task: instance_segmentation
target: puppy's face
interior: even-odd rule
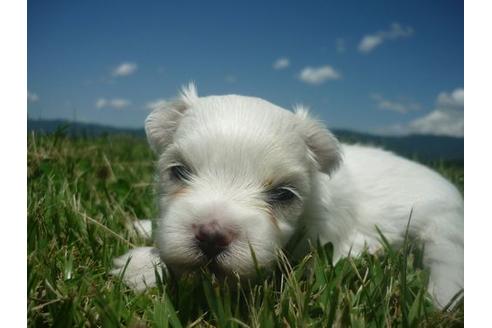
[[[331,134],[318,123],[308,118],[305,112],[294,114],[260,99],[236,96],[216,96],[199,98],[191,85],[177,101],[153,112],[146,121],[146,129],[149,141],[158,155],[158,182],[160,214],[155,236],[161,256],[166,265],[177,271],[184,271],[208,264],[217,273],[228,275],[234,273],[247,276],[255,272],[255,265],[267,266],[275,259],[276,249],[285,245],[295,231],[306,204],[311,195],[314,173],[320,170],[328,173],[337,166],[339,161],[338,144]]]

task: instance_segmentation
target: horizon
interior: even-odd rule
[[[368,3],[353,2],[331,3],[316,1],[305,4],[289,2],[274,3],[246,2],[230,4],[224,1],[210,3],[148,2],[143,6],[130,1],[112,2],[37,2],[28,0],[28,115],[32,118],[73,120],[117,127],[141,128],[150,110],[176,96],[181,86],[192,80],[197,83],[199,96],[234,93],[260,97],[288,109],[300,102],[311,108],[311,112],[331,128],[383,135],[427,134],[463,137],[464,86],[463,65],[463,1],[449,1],[398,3],[379,1]]]
[[[365,135],[378,138],[395,138],[418,137],[428,137],[445,138],[464,139],[464,136],[441,135],[431,134],[414,133],[406,134],[379,134],[376,132],[369,132],[363,131],[347,128],[340,128],[334,127],[329,130],[335,134],[340,132],[347,133],[353,133],[359,135]],[[83,121],[75,121],[67,119],[59,118],[50,119],[40,118],[30,118],[28,117],[27,121],[36,122],[58,122],[66,124],[96,126],[102,128],[108,128],[116,130],[141,132],[145,133],[145,127],[143,126],[138,127],[124,126],[119,126],[101,123],[97,122]],[[29,125],[28,127],[28,133],[29,131]]]

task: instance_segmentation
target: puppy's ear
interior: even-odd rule
[[[309,150],[309,155],[317,165],[320,171],[329,174],[333,173],[338,168],[342,161],[342,157],[340,145],[336,138],[324,125],[324,124],[311,118],[308,113],[307,109],[301,106],[296,106],[294,109],[297,122],[301,135],[302,135]]]
[[[173,136],[180,122],[182,117],[188,108],[191,107],[198,98],[195,85],[191,83],[187,86],[182,88],[180,97],[176,100],[166,103],[152,111],[147,118],[145,122],[145,129],[148,141],[151,147],[156,154],[161,154],[173,140]]]

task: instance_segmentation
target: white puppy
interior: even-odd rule
[[[158,156],[157,176],[159,215],[153,233],[157,248],[138,248],[116,260],[114,274],[121,273],[127,259],[131,258],[124,277],[127,284],[138,290],[155,284],[154,265],[161,261],[170,269],[179,273],[207,264],[219,275],[238,274],[246,277],[256,271],[251,252],[253,248],[258,265],[267,266],[274,261],[277,248],[284,247],[296,231],[305,230],[304,249],[308,249],[308,240],[334,243],[335,260],[350,253],[357,254],[364,250],[375,251],[381,247],[376,225],[391,243],[402,243],[411,211],[409,234],[425,243],[425,264],[431,268],[430,292],[441,307],[463,286],[463,199],[458,190],[440,175],[424,166],[379,149],[364,146],[339,144],[335,137],[320,123],[310,118],[303,108],[296,108],[294,113],[261,99],[234,95],[198,97],[194,85],[184,88],[179,99],[152,112],[146,120],[146,133],[151,146]],[[139,227],[150,234],[150,225]]]

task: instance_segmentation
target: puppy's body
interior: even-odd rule
[[[355,145],[343,145],[343,166],[330,178],[323,174],[319,173],[320,189],[320,199],[316,199],[317,205],[312,206],[304,218],[309,237],[314,239],[318,236],[323,243],[330,242],[334,244],[335,260],[350,253],[356,255],[366,247],[373,253],[381,247],[380,237],[375,227],[379,228],[391,244],[399,244],[403,242],[410,217],[409,236],[421,240],[425,245],[424,263],[431,269],[430,291],[439,305],[444,306],[463,286],[463,200],[458,190],[440,175],[424,166],[379,149]]]
[[[215,96],[199,98],[191,85],[179,100],[153,112],[146,121],[146,129],[149,141],[159,158],[157,179],[160,213],[154,233],[157,249],[144,249],[127,255],[139,256],[130,262],[124,279],[137,290],[154,283],[144,262],[155,263],[158,258],[176,272],[188,271],[211,262],[219,273],[247,276],[254,273],[254,263],[250,252],[252,247],[259,265],[268,266],[274,261],[276,249],[283,247],[300,228],[306,231],[305,250],[309,241],[333,242],[336,258],[361,252],[366,246],[371,252],[381,248],[376,225],[391,243],[402,243],[411,212],[409,234],[425,243],[425,261],[431,270],[430,290],[439,305],[445,305],[463,285],[463,200],[456,188],[432,170],[382,150],[360,146],[340,145],[324,126],[308,117],[307,112],[301,109],[293,113],[260,99],[237,96]],[[121,258],[114,272],[119,273],[122,267]],[[147,280],[143,285],[142,276]]]

